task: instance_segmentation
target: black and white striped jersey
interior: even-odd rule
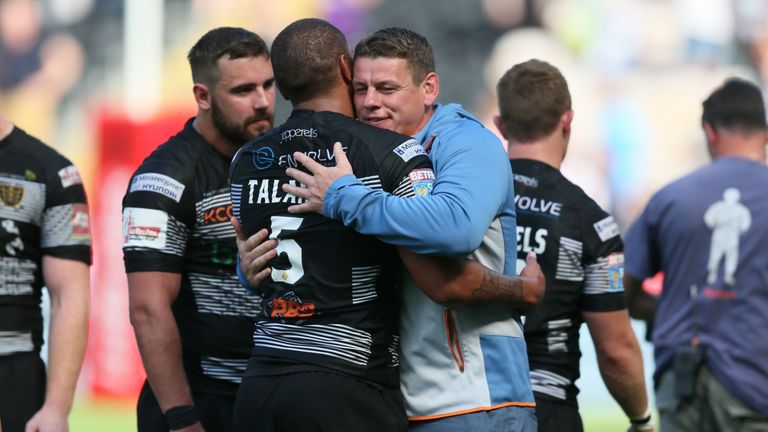
[[[548,284],[543,300],[525,322],[525,335],[528,351],[532,387],[535,396],[559,400],[575,405],[578,390],[574,383],[580,375],[579,329],[583,320],[582,311],[596,312],[621,310],[625,307],[623,288],[623,246],[616,222],[578,187],[563,176],[557,169],[538,161],[514,158],[511,162],[515,184],[515,207],[517,218],[518,268],[522,265],[528,252],[535,252]]]
[[[143,161],[132,177],[123,201],[123,249],[126,272],[156,271],[182,274],[182,286],[172,309],[181,335],[185,368],[194,391],[234,394],[244,371],[250,351],[250,336],[255,317],[260,309],[260,298],[244,291],[235,274],[236,245],[234,231],[229,220],[232,213],[228,183],[229,160],[215,150],[194,128],[190,119],[183,130],[159,147]]]
[[[397,292],[399,261],[394,247],[358,233],[340,223],[316,214],[289,214],[286,208],[302,200],[282,192],[282,185],[295,182],[285,174],[288,167],[298,167],[293,152],[302,152],[325,166],[336,165],[332,145],[337,141],[341,142],[357,177],[369,187],[405,197],[428,192],[434,179],[431,163],[419,143],[409,137],[363,124],[339,113],[296,110],[285,123],[243,147],[234,158],[231,168],[231,185],[234,213],[241,221],[247,236],[268,227],[271,238],[279,239],[278,256],[270,262],[273,276],[259,287],[263,300],[263,315],[257,323],[253,336],[255,361],[246,374],[272,374],[298,370],[332,370],[394,387],[398,385],[397,372],[399,350]]]
[[[90,263],[91,257],[89,217],[85,193],[78,170],[64,157],[37,139],[15,126],[10,134],[0,142],[0,356],[17,353],[38,352],[42,344],[43,324],[40,306],[43,282],[42,259],[44,255]]]

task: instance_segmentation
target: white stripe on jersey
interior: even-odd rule
[[[256,295],[247,295],[245,289],[234,275],[228,277],[217,275],[209,275],[198,273],[189,273],[190,285],[194,294],[198,312],[229,316],[239,316],[256,317],[261,311],[261,297]]]
[[[201,358],[201,365],[204,375],[216,379],[239,384],[246,369],[248,359],[228,359],[205,356]]]
[[[76,226],[73,226],[78,210],[70,203],[63,205],[49,208],[45,211],[41,228],[41,238],[40,243],[43,248],[50,247],[80,245],[90,245],[90,236],[82,234],[80,235],[75,235]],[[87,229],[87,213],[84,218]]]
[[[376,285],[381,269],[381,265],[374,265],[376,266],[356,267],[352,267],[352,304],[358,304],[377,299]]]
[[[37,264],[31,260],[24,260],[11,257],[0,257],[0,266],[3,270],[0,274],[0,295],[29,295],[33,294],[34,275],[37,269]]]
[[[612,292],[610,288],[610,282],[608,274],[608,261],[606,257],[599,257],[595,264],[588,265],[586,269],[585,282],[583,292],[588,295],[600,294],[604,294]]]
[[[567,319],[553,320],[547,322],[547,329],[548,327],[547,338],[548,352],[553,353],[560,353],[568,351],[566,343],[568,339],[567,331],[561,329],[567,329],[572,325],[570,319],[566,318]]]
[[[410,178],[406,176],[401,181],[392,193],[393,195],[406,198],[409,197],[416,197],[415,191],[413,185],[410,180]]]
[[[32,352],[34,349],[31,332],[7,331],[0,331],[0,356],[23,352]]]
[[[231,184],[231,189],[230,196],[233,207],[233,215],[239,219],[240,219],[240,215],[241,201],[243,185],[241,184]]]
[[[582,281],[584,278],[584,270],[581,263],[583,245],[581,242],[565,237],[561,237],[555,278],[558,279],[572,281]]]
[[[565,400],[566,398],[566,394],[565,387],[571,384],[570,380],[553,372],[539,369],[530,370],[531,386],[533,391],[551,396],[558,399]]]
[[[366,186],[372,189],[382,190],[381,180],[379,176],[380,175],[372,175],[374,176],[362,177],[358,179]]]
[[[366,366],[371,356],[372,337],[369,333],[341,324],[323,324],[301,325],[285,324],[273,322],[261,321],[256,325],[253,337],[254,346],[279,350],[283,350],[323,355],[339,359],[360,366]]]

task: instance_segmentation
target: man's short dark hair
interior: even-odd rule
[[[343,55],[350,59],[349,49],[346,38],[340,30],[326,21],[319,19],[312,18],[299,20],[291,24],[279,33],[275,39],[272,47],[273,55],[272,61],[276,84],[283,96],[294,104],[324,93],[331,88],[338,76],[339,58]]]
[[[425,37],[411,30],[398,27],[389,27],[377,31],[362,39],[356,46],[354,54],[356,60],[361,57],[374,58],[380,57],[405,59],[411,72],[414,83],[420,84],[428,74],[435,71],[435,62],[432,48]]]
[[[729,78],[703,102],[702,123],[708,123],[714,128],[739,129],[745,132],[766,129],[766,112],[761,90],[755,85],[745,80],[738,78]]]
[[[533,59],[516,65],[507,71],[497,84],[497,91],[501,122],[508,139],[521,142],[529,142],[548,135],[554,131],[562,115],[571,108],[571,97],[566,80],[557,68],[543,61]]]
[[[209,85],[215,84],[218,79],[217,61],[224,56],[231,60],[242,58],[262,56],[269,59],[269,50],[263,39],[256,34],[242,28],[220,27],[209,31],[198,40],[188,53],[188,57],[194,82]]]

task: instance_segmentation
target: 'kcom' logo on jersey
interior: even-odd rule
[[[212,208],[207,209],[203,210],[203,224],[207,225],[212,224],[225,222],[229,222],[233,216],[233,208],[232,204],[227,204],[225,205],[219,205]]]

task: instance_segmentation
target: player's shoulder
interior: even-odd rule
[[[442,141],[448,144],[455,143],[459,145],[470,139],[474,147],[492,145],[495,150],[497,145],[503,149],[499,138],[479,120],[461,106],[457,104],[439,105],[434,112],[433,117],[427,126],[430,134],[434,134]]]
[[[340,132],[346,135],[347,142],[342,142],[342,144],[352,146],[365,148],[376,160],[384,160],[386,156],[392,153],[407,161],[412,157],[422,155],[427,155],[419,141],[409,136],[385,129],[369,125],[345,116],[339,116],[333,121],[337,122],[336,129]]]
[[[199,161],[209,159],[210,153],[208,144],[195,139],[191,139],[185,131],[181,132],[171,137],[165,142],[161,144],[146,157],[134,173],[135,176],[147,173],[157,173],[171,177],[178,180],[182,180],[191,176],[194,174]]]
[[[12,134],[13,142],[21,154],[29,155],[33,158],[45,169],[58,171],[60,169],[74,166],[70,160],[55,149],[34,136],[29,134],[21,128],[14,127]]]

